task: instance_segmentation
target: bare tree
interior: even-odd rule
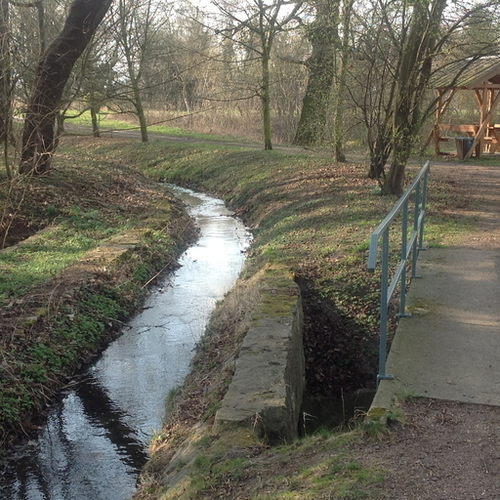
[[[160,16],[160,4],[155,4],[150,0],[145,1],[137,0],[118,0],[116,15],[117,37],[117,43],[125,64],[126,76],[130,91],[123,91],[122,98],[132,105],[139,121],[142,142],[148,142],[147,123],[144,108],[142,94],[144,66],[150,52],[153,39],[162,21],[156,21]]]
[[[491,19],[490,11],[493,7],[493,2],[471,5],[457,3],[453,11],[445,11],[445,1],[431,0],[421,3],[373,0],[370,9],[365,8],[356,18],[355,50],[352,68],[350,72],[351,83],[348,87],[350,98],[360,112],[367,131],[368,144],[370,151],[370,177],[378,180],[384,192],[390,194],[401,192],[403,188],[405,166],[412,148],[416,145],[426,120],[435,114],[437,105],[447,105],[446,101],[432,97],[429,81],[433,75],[446,74],[451,85],[460,75],[453,75],[455,63],[468,58],[472,61],[483,55],[498,54],[498,44],[492,35],[484,37],[484,30],[476,28],[473,44],[466,28],[472,20]],[[389,173],[386,177],[385,166],[391,160]],[[460,63],[460,68],[467,67]]]
[[[85,49],[110,6],[112,0],[74,0],[71,5],[63,28],[59,35],[50,45],[42,57],[37,69],[34,85],[28,106],[23,132],[21,159],[19,170],[22,174],[31,173],[42,174],[50,168],[52,155],[56,148],[55,133],[55,122],[63,91],[75,63]]]
[[[45,8],[44,4],[42,0],[38,0],[33,2],[25,2],[13,0],[8,0],[11,4],[16,6],[24,8],[33,8],[37,10],[38,26],[39,39],[40,47],[40,54],[44,53],[46,49],[46,42],[47,36],[45,26]]]
[[[351,19],[354,0],[344,0],[342,7],[342,34],[340,50],[336,58],[335,71],[335,76],[331,106],[333,123],[332,138],[332,148],[334,157],[338,161],[345,161],[345,156],[343,152],[343,144],[346,133],[344,129],[344,104],[347,86],[348,68],[351,56],[351,49],[350,45],[351,33]]]
[[[231,26],[218,31],[222,36],[236,41],[247,50],[257,55],[259,59],[261,68],[261,81],[259,95],[262,106],[264,149],[272,150],[271,115],[271,96],[270,61],[274,41],[277,34],[284,31],[292,20],[296,19],[303,6],[303,1],[275,0],[269,3],[264,0],[257,0],[247,1],[242,4],[224,0],[213,0],[213,4],[217,6],[221,13],[229,19]],[[239,35],[249,33],[250,37],[246,39]],[[285,5],[291,8],[284,14]]]
[[[0,142],[6,143],[12,137],[11,102],[12,98],[11,85],[11,69],[10,46],[9,6],[8,0],[0,0]]]
[[[426,0],[413,3],[413,10],[408,32],[403,44],[399,69],[397,76],[398,88],[395,102],[392,138],[393,159],[383,186],[383,193],[388,194],[401,194],[404,189],[404,175],[406,164],[410,155],[416,136],[422,126],[424,95],[431,72],[433,59],[443,13],[448,0]]]
[[[397,20],[406,18],[399,6],[391,3],[373,2],[371,8],[356,16],[354,32],[356,49],[354,57],[356,62],[349,73],[350,83],[347,87],[351,101],[359,112],[366,131],[367,144],[370,152],[369,178],[377,179],[381,185],[385,178],[385,166],[392,152],[392,129],[394,106],[397,83],[397,73],[400,55],[401,37],[405,27],[404,23],[398,25]]]

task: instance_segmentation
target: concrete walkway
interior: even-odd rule
[[[395,396],[407,394],[424,396],[439,399],[500,406],[500,251],[456,248],[437,249],[432,248],[420,253],[418,271],[422,278],[412,280],[407,303],[411,318],[401,318],[387,361],[387,373],[396,376],[394,381],[382,380],[371,408],[391,408]]]

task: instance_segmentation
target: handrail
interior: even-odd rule
[[[419,251],[423,249],[423,238],[425,214],[427,196],[428,176],[431,162],[427,161],[414,180],[389,213],[372,234],[370,244],[368,263],[368,270],[374,273],[377,262],[379,240],[382,238],[381,265],[381,290],[379,360],[379,372],[377,376],[377,383],[383,379],[393,380],[394,376],[386,374],[387,338],[388,306],[396,288],[400,285],[400,299],[399,316],[409,316],[406,312],[406,287],[407,263],[411,254],[411,278],[416,278],[416,267]],[[391,225],[401,211],[401,247],[400,260],[389,283],[389,233]],[[413,230],[408,235],[409,209],[409,203],[414,193]]]

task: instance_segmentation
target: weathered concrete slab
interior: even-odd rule
[[[394,395],[407,393],[440,399],[500,406],[500,251],[449,248],[445,249],[430,249],[419,255],[419,271],[422,277],[412,281],[408,296],[408,310],[413,317],[401,319],[387,361],[387,373],[397,377],[394,381],[382,381],[371,408],[389,408]]]
[[[272,290],[264,291],[264,309],[260,318],[256,319],[254,326],[247,333],[242,345],[231,384],[216,415],[213,430],[216,434],[237,427],[244,427],[252,429],[272,443],[289,441],[297,437],[299,416],[305,383],[305,366],[302,337],[303,316],[299,288],[291,278],[281,278],[277,281],[273,280]]]

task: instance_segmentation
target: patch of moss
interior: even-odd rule
[[[289,269],[283,266],[271,265],[266,265],[253,277],[258,284],[260,295],[259,304],[254,317],[256,320],[265,317],[277,318],[291,316],[296,313],[299,296],[299,288],[293,280],[293,276]]]

